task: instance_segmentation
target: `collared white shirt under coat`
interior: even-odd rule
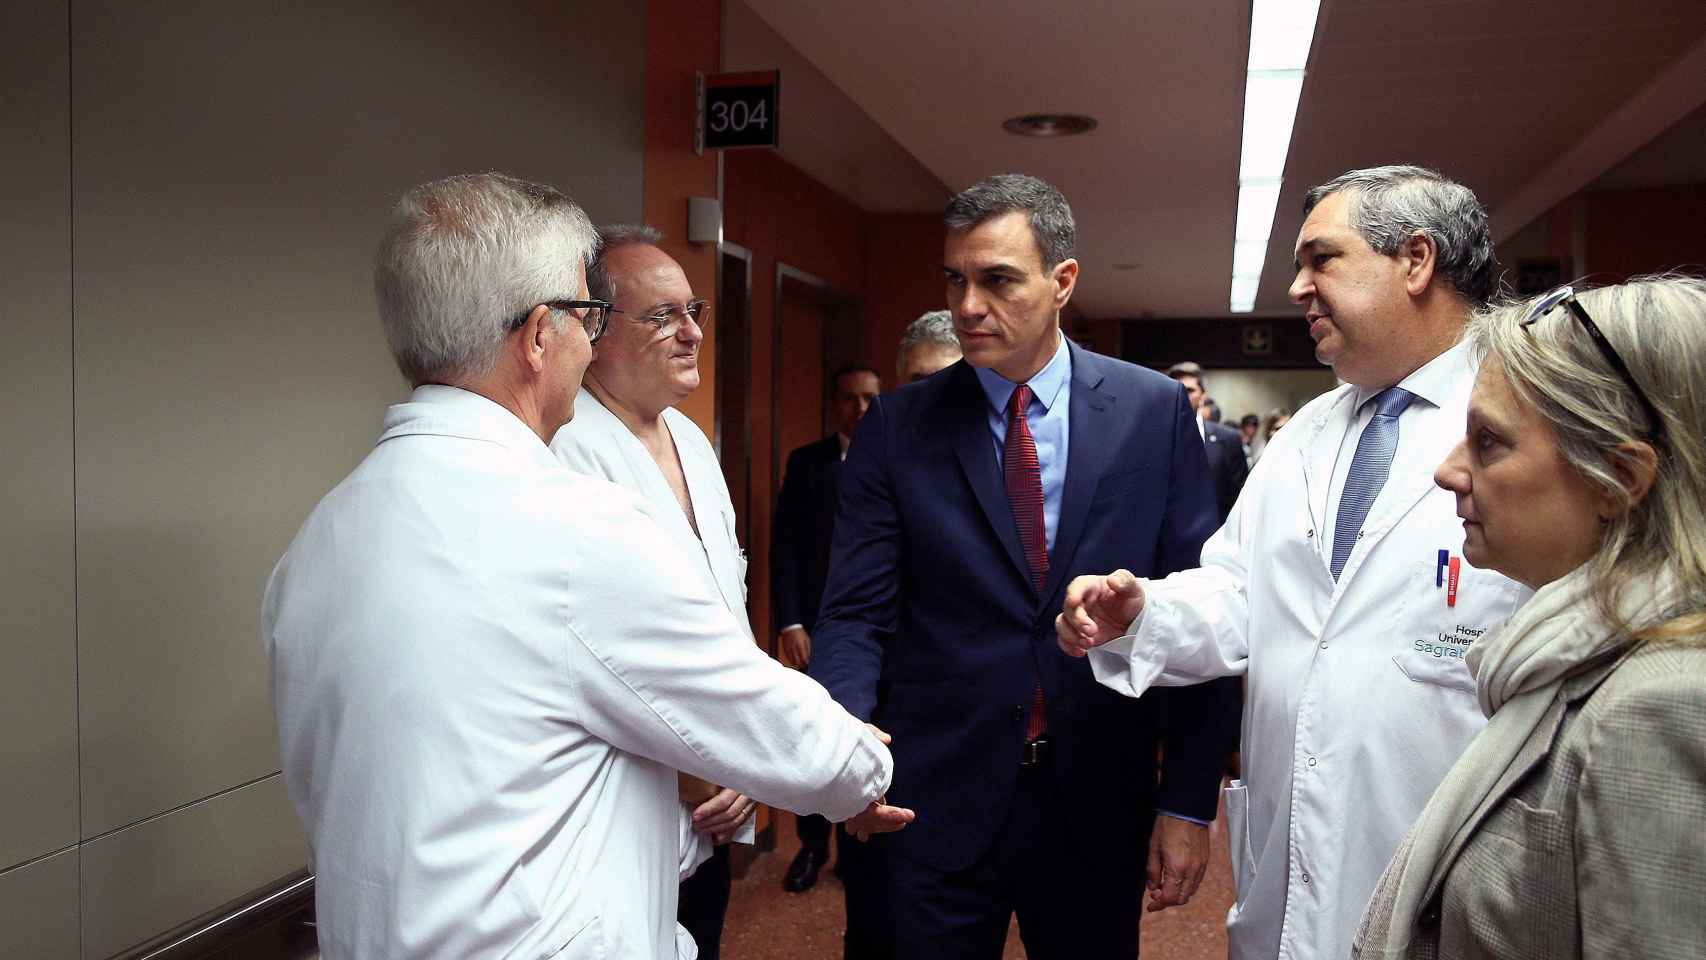
[[[310,838],[316,875],[320,951],[325,958],[612,957],[666,960],[693,955],[691,943],[677,944],[678,769],[786,809],[848,819],[887,789],[893,764],[885,747],[811,681],[766,657],[640,500],[612,484],[567,470],[521,420],[486,398],[451,387],[425,386],[388,411],[377,448],[315,508],[272,574],[263,608],[263,637],[270,659],[286,787]]]
[[[1400,417],[1398,446],[1388,480],[1373,504],[1338,582],[1330,574],[1332,538],[1339,497],[1362,428],[1373,415],[1372,392],[1345,385],[1312,401],[1270,442],[1224,526],[1204,546],[1201,567],[1144,584],[1149,596],[1134,633],[1090,652],[1098,681],[1135,697],[1152,685],[1182,685],[1220,676],[1248,675],[1241,758],[1244,780],[1228,788],[1225,801],[1238,900],[1227,915],[1231,960],[1335,960],[1347,954],[1365,905],[1389,859],[1448,769],[1485,723],[1462,654],[1474,637],[1507,618],[1530,592],[1499,574],[1462,565],[1456,607],[1436,580],[1438,550],[1461,556],[1464,536],[1452,494],[1433,485],[1433,471],[1463,435],[1475,367],[1469,348],[1460,343],[1399,383],[1418,397]]]
[[[576,398],[574,418],[557,431],[550,444],[551,451],[571,470],[607,480],[646,499],[664,529],[690,558],[750,638],[752,634],[746,606],[748,560],[738,541],[735,509],[713,447],[700,429],[689,418],[672,408],[664,409],[660,417],[678,455],[698,528],[697,535],[650,451],[625,423],[583,387]],[[712,856],[715,847],[709,835],[692,830],[691,808],[684,804],[682,870],[683,878]],[[754,843],[756,818],[750,818],[736,832],[733,842]]]

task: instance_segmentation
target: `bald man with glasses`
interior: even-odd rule
[[[576,417],[554,436],[550,447],[570,469],[604,478],[637,494],[751,640],[752,635],[745,608],[747,560],[736,537],[737,517],[714,450],[702,431],[674,407],[699,386],[698,353],[711,317],[708,302],[695,296],[683,269],[661,247],[662,235],[646,226],[603,227],[603,246],[587,273],[591,296],[610,302],[609,328],[598,343],[576,402]],[[677,919],[695,939],[702,960],[716,960],[731,884],[729,841],[752,843],[754,800],[683,773],[678,786],[683,809],[682,869],[694,871],[681,885]]]

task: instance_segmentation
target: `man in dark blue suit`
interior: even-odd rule
[[[1206,385],[1202,368],[1195,361],[1183,361],[1168,368],[1167,375],[1183,386],[1197,419],[1199,435],[1202,439],[1214,488],[1217,526],[1225,521],[1237,499],[1248,474],[1248,465],[1244,457],[1241,434],[1202,415],[1202,407],[1207,400]]]
[[[811,658],[811,642],[827,576],[842,464],[855,426],[882,389],[878,375],[870,368],[854,365],[837,370],[830,379],[838,432],[790,452],[772,525],[771,558],[771,594],[779,658],[785,665],[805,669]],[[831,832],[829,821],[818,815],[802,815],[795,821],[801,848],[782,879],[785,890],[797,893],[811,889],[828,858]],[[842,857],[837,870],[846,873],[847,843],[838,841]]]
[[[1037,178],[1009,174],[982,181],[949,203],[944,258],[949,303],[965,360],[874,403],[857,429],[844,467],[829,578],[815,636],[811,671],[846,708],[891,733],[897,769],[887,802],[916,811],[916,821],[887,838],[897,958],[999,958],[1010,918],[1016,912],[1028,954],[1035,959],[1135,957],[1146,865],[1153,909],[1187,901],[1202,878],[1221,768],[1214,700],[1195,687],[1155,691],[1134,702],[1099,686],[1085,664],[1060,653],[1052,626],[1066,583],[1079,572],[1135,565],[1155,575],[1192,567],[1215,523],[1204,453],[1184,390],[1159,374],[1082,350],[1061,335],[1058,318],[1078,279],[1072,215],[1060,192]],[[869,832],[881,808],[848,823],[855,836]],[[1157,744],[1165,756],[1157,782]]]
[[[1197,417],[1197,422],[1214,488],[1216,527],[1224,523],[1236,502],[1248,475],[1248,464],[1245,458],[1240,433],[1202,416],[1202,408],[1207,401],[1206,383],[1202,367],[1192,360],[1172,364],[1166,371],[1168,376],[1181,384]],[[1239,776],[1239,752],[1244,698],[1242,677],[1221,677],[1204,684],[1214,690],[1221,702],[1219,718],[1223,724],[1222,743],[1227,760],[1226,771],[1233,777]]]

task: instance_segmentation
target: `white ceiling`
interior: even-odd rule
[[[1059,185],[1075,209],[1083,274],[1075,301],[1091,316],[1226,316],[1249,15],[1249,0],[1081,0],[1071,3],[923,0],[725,0],[725,70],[783,66],[783,156],[868,210],[940,210],[947,193],[998,171],[1030,172]],[[1694,0],[1324,0],[1258,301],[1258,312],[1291,315],[1285,294],[1303,190],[1351,167],[1402,161],[1432,165],[1472,186],[1493,211],[1495,233],[1506,237],[1571,193],[1590,185],[1653,141],[1630,178],[1675,178],[1700,169],[1701,119],[1671,137],[1660,135],[1706,103],[1706,2]],[[1009,116],[1039,112],[1085,112],[1101,123],[1090,135],[1056,141],[1020,139],[1000,129]]]

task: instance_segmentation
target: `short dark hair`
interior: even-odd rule
[[[1060,191],[1042,179],[1024,174],[1001,174],[986,178],[953,197],[945,209],[944,222],[950,231],[967,231],[993,218],[1013,212],[1022,211],[1028,214],[1031,231],[1045,269],[1050,269],[1073,255],[1076,237],[1075,222],[1070,208]]]
[[[848,364],[836,369],[831,375],[828,381],[831,390],[832,396],[840,389],[839,385],[842,378],[859,373],[868,373],[876,377],[881,383],[881,377],[874,368],[863,364]]]
[[[599,228],[599,249],[587,269],[587,285],[591,298],[609,301],[615,300],[615,283],[608,270],[606,259],[608,253],[619,247],[636,244],[659,246],[663,240],[663,233],[652,226],[640,224],[611,224]]]
[[[1306,192],[1303,208],[1305,218],[1326,197],[1342,191],[1350,191],[1347,220],[1377,254],[1395,256],[1403,242],[1418,233],[1428,236],[1437,250],[1439,268],[1459,294],[1475,308],[1486,306],[1495,294],[1499,270],[1485,207],[1471,190],[1433,170],[1415,165],[1393,165],[1349,171]]]
[[[1166,375],[1171,378],[1177,380],[1183,377],[1191,377],[1195,379],[1199,388],[1206,393],[1206,383],[1201,366],[1193,361],[1182,361],[1172,365],[1166,370]]]
[[[1261,420],[1257,414],[1251,413],[1247,413],[1239,421],[1240,427],[1247,426],[1254,426],[1260,428]]]

